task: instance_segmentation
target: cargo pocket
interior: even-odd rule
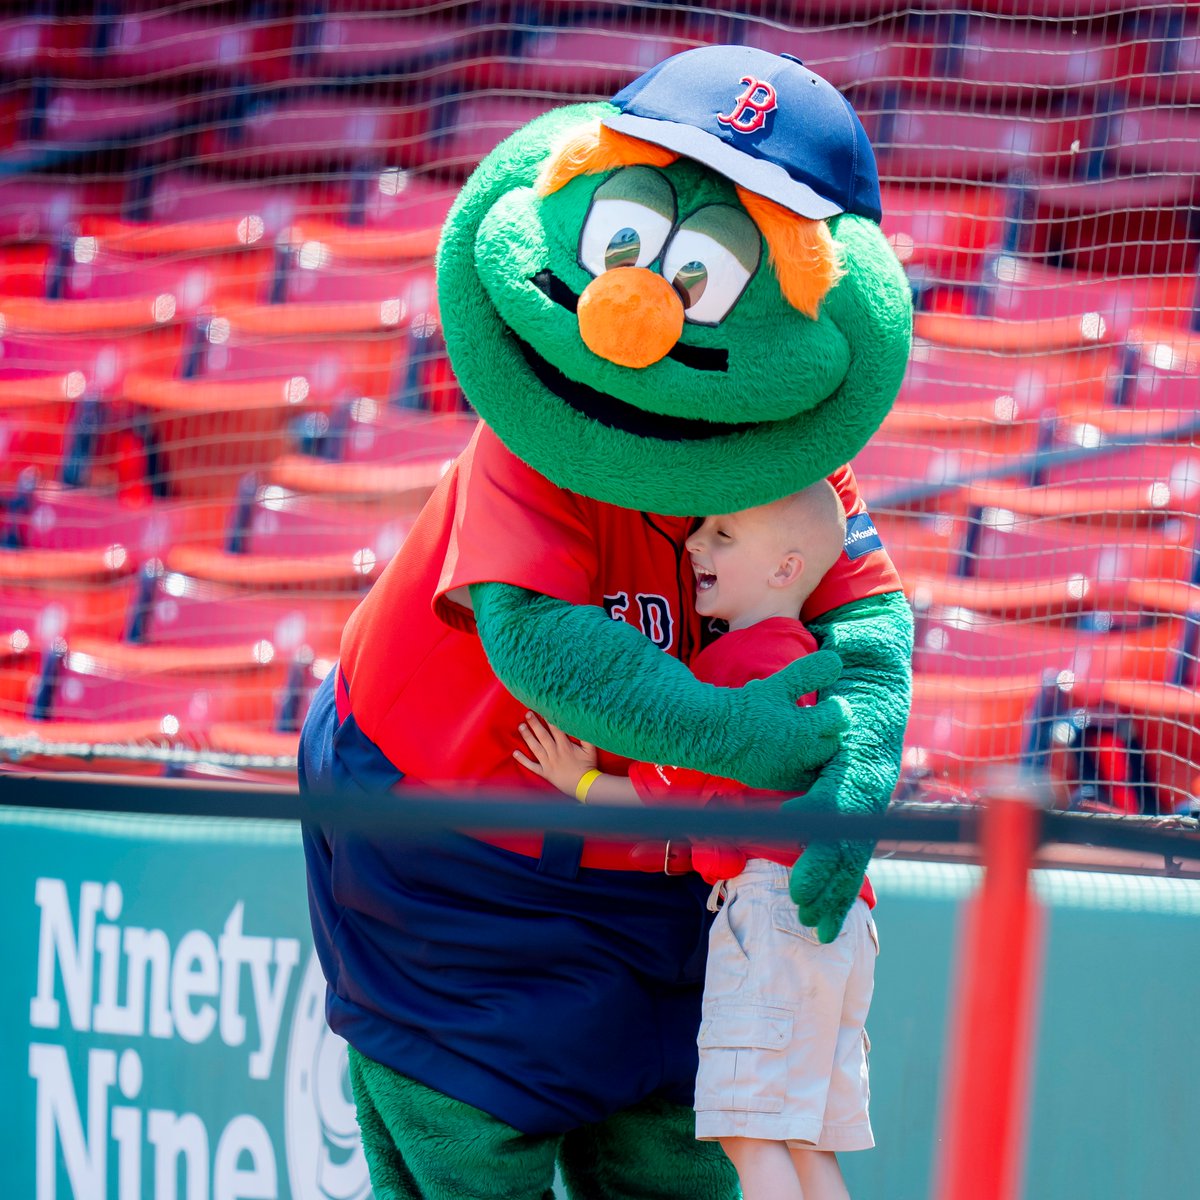
[[[786,1095],[787,1071],[786,1050],[792,1039],[793,1015],[788,1010],[759,1006],[748,1006],[735,1009],[716,1010],[703,1018],[698,1037],[700,1060],[696,1091],[696,1108],[769,1113],[783,1112]]]
[[[800,923],[796,904],[788,897],[774,898],[771,908],[773,923],[777,931],[799,938],[816,946],[821,945],[817,929]]]

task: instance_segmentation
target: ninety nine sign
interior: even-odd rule
[[[6,1193],[42,1200],[259,1200],[367,1200],[370,1192],[346,1076],[345,1046],[323,1022],[324,985],[307,930],[303,871],[296,828],[256,822],[233,827],[205,822],[6,813],[0,813],[10,866],[0,881],[12,967],[0,994],[0,1014],[6,1033],[0,1053],[0,1076],[6,1080]]]

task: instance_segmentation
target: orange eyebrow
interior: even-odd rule
[[[559,147],[546,164],[537,180],[536,191],[541,196],[552,194],[578,175],[599,173],[623,166],[640,165],[664,167],[677,160],[680,155],[639,139],[609,129],[597,122],[580,130]]]
[[[825,221],[804,218],[757,194],[737,186],[738,197],[767,242],[770,260],[785,299],[796,309],[815,319],[821,302],[844,273],[833,237]],[[557,191],[579,175],[599,173],[624,166],[641,165],[664,167],[678,160],[681,155],[608,128],[597,121],[576,132],[557,148],[542,170],[534,187],[541,197]]]
[[[845,272],[839,260],[838,248],[825,221],[804,218],[763,197],[738,186],[737,191],[739,198],[767,242],[771,262],[785,299],[797,309],[815,320],[820,303]]]

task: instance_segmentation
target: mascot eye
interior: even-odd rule
[[[595,277],[608,270],[626,266],[648,267],[658,256],[674,222],[675,210],[674,192],[666,178],[652,168],[637,166],[618,170],[596,190],[580,237],[578,262]]]
[[[697,211],[682,223],[663,253],[662,275],[675,288],[684,304],[686,320],[694,324],[715,325],[724,319],[742,294],[758,267],[761,255],[761,235],[744,211],[727,206],[715,205]]]
[[[685,310],[690,309],[699,302],[707,284],[708,272],[704,264],[697,260],[684,264],[670,281],[684,303]]]
[[[641,239],[636,229],[628,226],[614,233],[609,242],[604,255],[605,270],[623,266],[633,266],[637,264],[641,251]]]

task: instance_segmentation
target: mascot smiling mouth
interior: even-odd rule
[[[641,437],[669,441],[694,441],[720,437],[756,428],[755,422],[719,422],[672,416],[650,412],[571,379],[541,356],[531,345],[509,328],[509,333],[536,377],[545,388],[577,412],[605,426]],[[680,341],[666,355],[694,369],[726,371],[728,367],[728,350],[689,346]],[[529,280],[552,301],[572,313],[577,311],[579,298],[566,284],[549,270],[541,270]]]

